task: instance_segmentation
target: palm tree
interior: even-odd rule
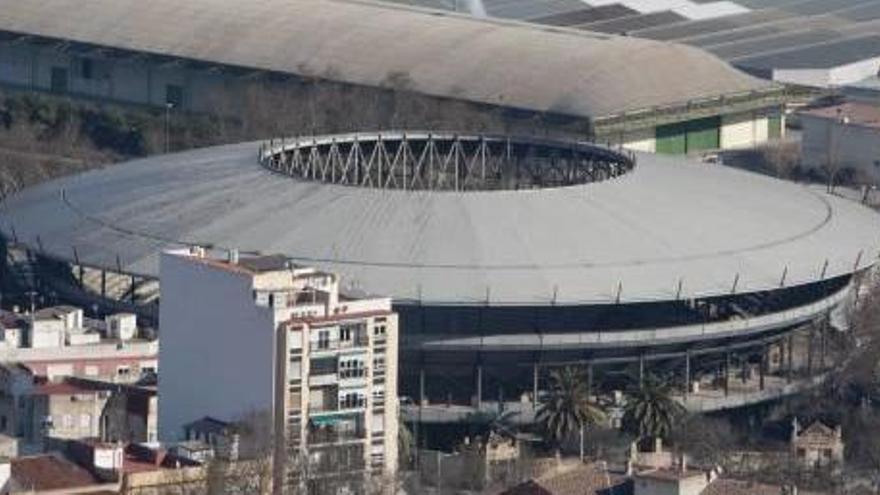
[[[567,367],[550,372],[550,388],[548,397],[542,403],[536,415],[536,420],[547,433],[554,443],[558,445],[568,435],[584,428],[602,421],[604,414],[600,407],[589,399],[588,391],[581,373],[577,368]]]
[[[640,437],[664,438],[669,436],[678,420],[684,415],[685,411],[684,407],[672,398],[672,388],[667,382],[652,376],[648,376],[638,385],[632,388],[627,395],[627,401],[624,409],[623,424],[624,429]]]

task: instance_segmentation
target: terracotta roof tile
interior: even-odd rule
[[[53,455],[41,455],[37,456],[16,458],[11,460],[11,475],[16,484],[25,489],[38,491],[85,487],[100,484],[99,480],[86,470],[71,462]]]

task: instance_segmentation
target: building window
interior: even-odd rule
[[[310,363],[309,373],[312,375],[318,375],[335,374],[337,371],[337,359],[332,357],[330,358],[323,358],[313,359]]]
[[[330,348],[330,332],[327,330],[321,330],[318,335],[318,339],[317,346],[318,349],[325,350]]]
[[[167,105],[170,105],[174,108],[181,108],[183,105],[184,95],[184,91],[182,86],[170,84],[166,86],[166,96],[165,101]]]
[[[386,336],[386,326],[383,324],[380,325],[378,324],[374,326],[374,336],[381,338]]]
[[[339,364],[339,372],[340,378],[360,378],[366,376],[364,362],[360,359],[342,359]]]
[[[117,377],[122,378],[127,378],[130,376],[131,372],[131,368],[128,366],[118,366],[117,369]]]
[[[380,372],[385,370],[385,355],[379,355],[378,356],[374,356],[373,361],[373,366],[374,372]]]
[[[340,326],[340,338],[344,340],[348,344],[355,346],[365,346],[368,344],[367,337],[367,329],[365,323],[354,323]]]
[[[344,394],[340,397],[339,408],[344,409],[360,408],[365,406],[366,402],[365,394],[359,391],[354,392],[348,392]]]
[[[82,79],[90,80],[94,78],[94,61],[91,59],[85,58],[80,60],[80,71]]]
[[[801,458],[805,458],[806,457],[806,453],[805,449],[801,448],[798,448],[797,451],[797,457]]]
[[[52,67],[50,75],[50,90],[55,93],[66,93],[68,90],[68,69],[61,67]]]
[[[288,380],[300,380],[302,371],[302,364],[301,360],[297,359],[291,359],[289,363],[288,370]]]

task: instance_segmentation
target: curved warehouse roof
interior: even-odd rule
[[[117,254],[124,268],[141,274],[156,274],[158,251],[179,241],[287,255],[338,272],[367,292],[438,303],[528,304],[558,303],[613,302],[620,283],[622,302],[674,298],[681,279],[683,296],[729,294],[736,277],[738,292],[778,288],[785,270],[787,286],[818,280],[827,259],[826,278],[874,263],[880,244],[877,214],[854,202],[815,189],[721,166],[699,164],[682,158],[640,155],[635,170],[609,181],[551,189],[474,192],[384,190],[306,182],[270,172],[257,164],[257,142],[149,158],[44,183],[8,199],[0,210],[0,228],[8,234],[14,226],[18,239],[60,257],[72,258],[74,246],[83,262],[116,267]]]
[[[44,0],[38,1],[0,0],[0,30],[250,68],[316,76],[364,85],[404,84],[408,89],[438,96],[588,117],[597,117],[660,106],[679,105],[688,101],[767,88],[771,84],[748,76],[704,51],[682,45],[502,21],[474,19],[467,16],[350,0],[262,0],[254,3],[235,0]]]

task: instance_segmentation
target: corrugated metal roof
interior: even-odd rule
[[[720,166],[700,164],[681,158],[639,154],[636,170],[610,181],[554,189],[484,192],[438,192],[371,189],[306,182],[268,172],[256,163],[257,144],[244,144],[150,158],[45,183],[10,198],[0,210],[0,228],[9,235],[14,227],[19,240],[41,246],[56,256],[72,259],[74,246],[84,263],[115,267],[118,254],[122,267],[143,274],[157,274],[157,253],[178,241],[288,255],[302,263],[339,273],[369,293],[441,303],[544,304],[556,303],[613,302],[619,285],[622,301],[674,299],[681,280],[683,297],[729,294],[735,278],[740,292],[778,288],[784,272],[786,285],[817,281],[827,260],[826,277],[852,272],[857,261],[864,267],[876,260],[880,237],[876,213],[856,203],[812,188]]]
[[[624,111],[685,103],[689,100],[765,88],[767,83],[748,76],[701,50],[687,46],[501,21],[481,20],[453,14],[347,0],[264,0],[244,2],[233,0],[87,0],[44,0],[38,1],[0,0],[0,30],[22,33],[232,65],[337,79],[365,85],[388,85],[390,81],[406,80],[408,88],[429,94],[540,111],[548,111],[588,117],[603,116]]]
[[[762,54],[737,58],[735,62],[737,66],[749,69],[795,69],[830,68],[880,57],[880,35],[870,35],[816,44],[796,47],[766,54]]]

